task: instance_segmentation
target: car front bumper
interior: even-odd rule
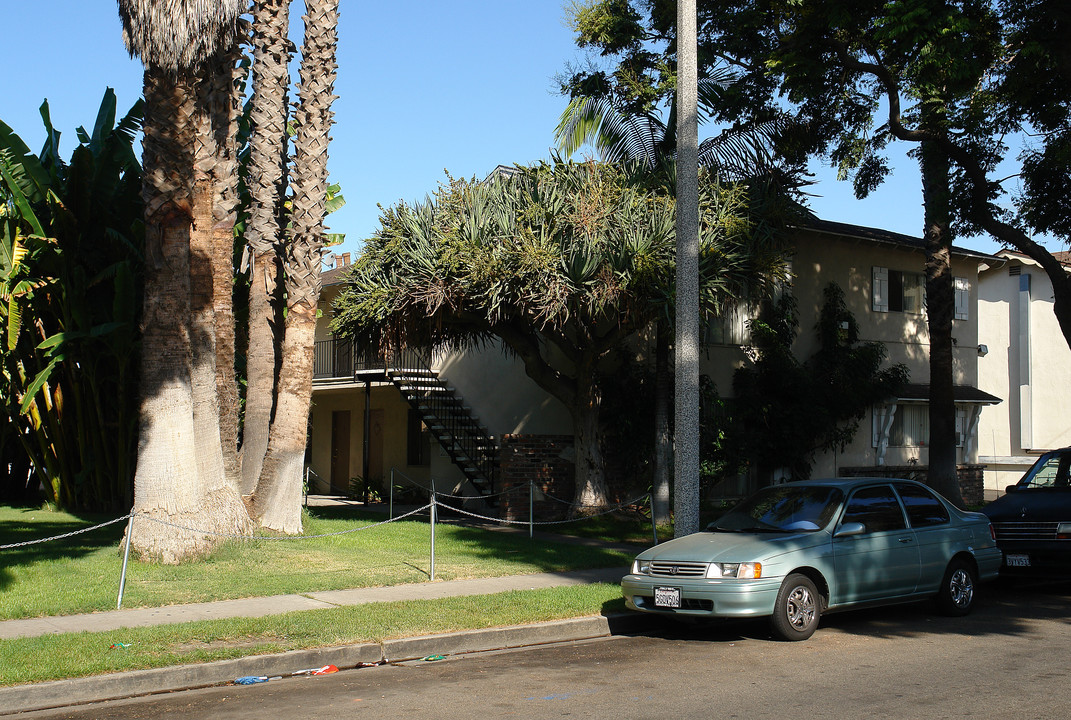
[[[783,578],[739,579],[712,579],[655,577],[631,574],[624,577],[621,582],[623,596],[628,608],[639,611],[669,615],[705,617],[747,617],[771,615]],[[656,607],[654,603],[655,588],[680,588],[681,608]]]
[[[1022,574],[1038,574],[1058,576],[1071,576],[1071,540],[1024,541],[1006,540],[997,542],[1003,552],[1004,562],[1000,568],[1000,572],[1007,575]],[[1024,559],[1027,564],[1023,566]]]

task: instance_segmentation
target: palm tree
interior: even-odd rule
[[[246,360],[247,385],[241,456],[241,494],[250,497],[256,492],[268,446],[276,382],[277,329],[283,316],[276,312],[277,282],[280,274],[278,248],[281,243],[280,233],[285,224],[284,202],[286,189],[287,141],[287,92],[289,84],[289,0],[257,0],[254,7],[253,99],[251,105],[250,169],[249,176],[251,203],[246,229],[247,257],[251,262],[248,311],[248,342]]]
[[[203,551],[212,543],[209,535],[177,529],[177,524],[223,533],[248,531],[248,516],[236,488],[227,484],[223,473],[216,388],[215,317],[208,309],[213,295],[212,272],[211,241],[216,193],[212,185],[222,174],[206,167],[216,155],[217,132],[198,90],[198,79],[211,77],[226,65],[238,36],[238,20],[246,5],[240,0],[176,4],[167,0],[118,0],[127,48],[145,63],[145,133],[143,151],[146,249],[139,442],[134,507],[136,513],[170,523],[140,522],[131,541],[142,554],[170,563]]]
[[[301,528],[300,512],[308,416],[311,400],[317,305],[321,287],[320,273],[327,197],[327,149],[332,118],[333,85],[335,80],[338,12],[338,0],[306,0],[305,37],[302,53],[299,105],[297,109],[291,226],[285,265],[287,308],[275,418],[271,426],[270,443],[253,501],[254,512],[262,526],[286,532],[299,532]]]

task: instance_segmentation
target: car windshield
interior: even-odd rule
[[[746,499],[718,520],[707,527],[707,531],[736,532],[812,532],[820,530],[829,523],[840,505],[843,495],[839,489],[831,487],[781,485],[766,488]]]

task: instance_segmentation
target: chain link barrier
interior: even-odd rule
[[[622,504],[605,508],[600,512],[585,515],[571,519],[551,521],[519,520],[510,520],[482,515],[446,504],[437,502],[440,507],[471,517],[502,524],[523,525],[557,525],[577,522],[592,518],[610,514],[632,506],[650,496],[644,495]],[[601,507],[599,506],[579,506],[583,507]]]
[[[94,526],[73,531],[61,535],[9,544],[0,545],[0,550],[10,549],[59,540],[90,532],[110,525],[128,520],[133,514],[133,512],[122,517],[107,521]]]
[[[252,536],[222,533],[188,527],[143,514],[134,514],[135,518],[144,520],[198,534],[229,539],[278,541],[285,540],[308,540],[339,536],[371,529],[407,518],[427,510],[431,507],[430,503],[402,515],[380,522],[337,532],[311,535],[288,536],[284,535],[274,536]]]

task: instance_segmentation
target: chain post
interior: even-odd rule
[[[430,580],[435,581],[435,530],[437,510],[437,502],[436,498],[434,478],[431,478],[430,508],[430,551],[431,555],[430,562]]]
[[[131,513],[128,522],[122,566],[120,583],[117,600],[117,610],[121,609],[121,605],[124,593],[129,554],[131,541],[134,513]]]
[[[654,546],[659,544],[657,528],[657,521],[653,506],[653,494],[648,494],[648,498],[651,516],[653,539]]]

